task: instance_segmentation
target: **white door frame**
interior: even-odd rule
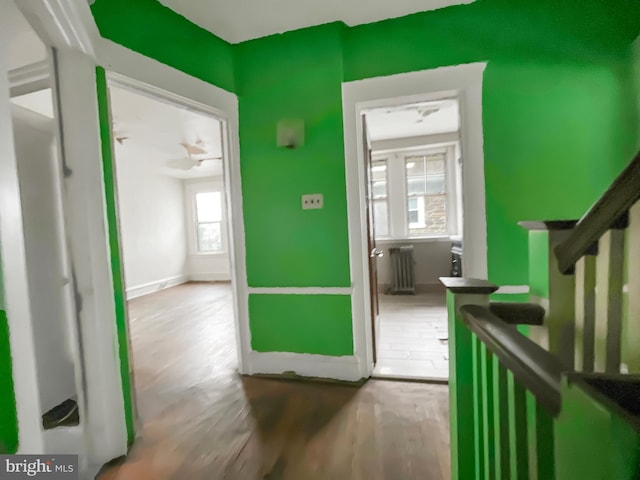
[[[9,323],[13,375],[18,423],[19,453],[44,453],[50,451],[53,444],[60,453],[68,448],[79,449],[77,453],[84,453],[82,434],[79,429],[73,428],[43,431],[41,424],[42,413],[39,403],[37,372],[30,304],[30,296],[34,293],[29,290],[26,268],[25,244],[17,166],[13,141],[13,129],[8,91],[11,87],[12,95],[23,94],[49,85],[51,70],[51,53],[47,60],[15,71],[9,76],[7,61],[8,38],[0,38],[0,137],[0,244],[2,252],[2,270],[4,274],[4,292],[0,292],[0,307],[4,301]],[[91,27],[92,17],[87,3],[80,0],[20,0],[15,3],[47,48],[53,47],[64,54],[69,51],[81,52],[89,58],[92,54],[92,40],[97,31],[95,24]],[[10,18],[4,8],[9,8],[8,2],[0,2],[0,36],[11,29],[3,25]],[[76,377],[79,404],[82,416],[83,395],[81,381]],[[75,24],[84,24],[90,17],[89,28],[77,28]],[[58,128],[55,135],[60,142]]]
[[[10,29],[7,24],[9,16],[7,12],[8,5],[0,1],[0,250],[0,270],[3,274],[3,287],[0,291],[0,308],[7,312],[11,349],[13,381],[17,414],[19,451],[29,453],[41,452],[44,448],[44,440],[40,422],[41,417],[36,362],[26,258],[20,191],[14,143],[13,126],[10,104],[8,70],[8,40],[5,36]]]
[[[96,44],[96,63],[104,67],[108,74],[108,81],[162,100],[215,116],[226,124],[225,153],[225,182],[228,194],[227,200],[228,218],[232,228],[229,233],[232,282],[236,304],[234,308],[239,367],[240,373],[244,373],[249,350],[248,296],[246,285],[245,247],[239,157],[238,112],[238,101],[235,95],[107,40],[101,39]],[[124,428],[124,404],[122,393],[119,358],[106,359],[101,368],[108,368],[112,373],[109,377],[102,376],[103,380],[99,386],[102,392],[114,392],[108,400],[104,400],[105,418]],[[104,179],[101,175],[85,179],[85,196],[91,192],[101,192],[101,201],[93,205],[89,216],[97,216],[105,222]],[[109,322],[115,336],[116,319],[113,304],[113,282],[100,293],[103,297],[110,296],[111,300],[103,299],[105,303],[101,311],[110,318]],[[113,278],[109,261],[97,261],[86,267],[98,278]],[[108,241],[108,235],[103,224],[101,228],[95,227],[92,240],[103,249]],[[112,432],[103,431],[103,441],[107,441],[110,435],[113,443],[127,436],[113,428]],[[97,375],[99,369],[87,365],[88,375]],[[100,148],[100,140],[97,136],[90,141],[96,141],[94,148]],[[101,155],[95,157],[100,163],[93,168],[101,168]],[[126,443],[119,454],[126,454]]]
[[[242,215],[242,208],[239,156],[237,101],[237,97],[214,86],[206,83],[198,88],[193,85],[185,85],[185,78],[176,78],[177,83],[157,81],[152,85],[110,70],[107,74],[108,84],[136,92],[154,99],[215,118],[222,123],[225,206],[227,219],[225,229],[227,237],[226,244],[229,254],[234,304],[234,321],[239,365],[238,370],[243,373],[249,346],[248,339],[248,320],[245,308],[243,315],[243,304],[246,308],[247,302],[240,300],[247,297],[244,245],[244,227]],[[172,91],[163,90],[156,84],[172,87]],[[176,89],[188,94],[189,96],[180,95]],[[166,80],[166,75],[160,75],[160,80]],[[189,80],[196,80],[183,74]],[[199,97],[197,93],[204,94]],[[208,100],[204,104],[203,99]]]
[[[482,80],[486,63],[482,62],[367,79],[343,83],[342,91],[349,233],[350,267],[354,291],[352,296],[354,349],[362,377],[370,377],[373,371],[373,353],[369,283],[368,251],[365,247],[367,237],[364,189],[364,154],[359,140],[362,136],[361,113],[367,109],[454,96],[460,100],[461,120],[461,137],[463,188],[463,230],[465,254],[462,259],[464,276],[487,279],[487,249],[482,115]]]

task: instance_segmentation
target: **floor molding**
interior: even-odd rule
[[[250,351],[247,374],[274,374],[279,375],[293,373],[298,376],[341,380],[354,382],[359,381],[362,377],[360,373],[356,356],[343,356],[339,357],[311,354],[305,354],[285,352],[260,352]]]
[[[180,275],[166,278],[129,288],[126,289],[126,294],[127,300],[129,300],[153,293],[164,289],[173,287],[187,282],[191,279],[189,275],[183,274],[185,275]]]
[[[230,273],[224,273],[211,272],[207,273],[189,274],[189,281],[207,282],[214,281],[231,281],[231,277]]]

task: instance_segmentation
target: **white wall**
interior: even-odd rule
[[[186,281],[188,277],[186,260],[187,244],[186,238],[183,188],[181,180],[163,175],[158,171],[152,154],[143,148],[128,144],[124,145],[116,145],[115,151],[120,229],[127,296],[131,298]]]
[[[31,305],[41,408],[43,413],[67,399],[76,397],[75,374],[71,351],[69,326],[70,316],[68,299],[70,294],[63,254],[64,245],[60,195],[57,170],[56,149],[54,141],[53,120],[15,105],[12,109],[16,153],[21,192],[29,289],[37,294],[31,296]]]
[[[226,207],[224,203],[224,179],[220,176],[197,179],[184,180],[185,211],[187,230],[188,251],[187,256],[187,267],[190,279],[196,281],[231,281],[227,228]],[[195,232],[195,225],[194,194],[205,191],[219,191],[223,193],[223,216],[222,220],[223,228],[223,241],[224,251],[219,253],[198,253]]]
[[[377,248],[384,251],[384,256],[377,260],[379,290],[384,291],[392,282],[392,275],[389,248],[402,245],[414,245],[415,273],[415,282],[417,291],[432,290],[441,290],[442,287],[438,279],[443,276],[449,276],[451,267],[451,242],[447,239],[412,241],[383,242],[377,241]]]

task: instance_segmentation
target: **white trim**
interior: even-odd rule
[[[370,376],[373,370],[373,355],[369,285],[368,253],[364,247],[367,237],[364,198],[364,165],[362,147],[362,123],[359,118],[363,110],[396,104],[400,102],[411,103],[456,95],[460,102],[461,116],[461,146],[463,153],[463,216],[465,248],[463,267],[466,276],[487,279],[487,251],[483,144],[482,121],[482,79],[486,63],[482,62],[368,79],[344,83],[342,89],[350,253],[350,266],[354,292],[352,300],[353,316],[354,347],[358,362],[365,371],[362,376]]]
[[[353,291],[353,287],[249,287],[248,290],[249,294],[271,294],[294,295],[351,295]]]
[[[250,347],[248,312],[248,296],[246,292],[246,262],[239,154],[239,138],[238,103],[237,96],[224,90],[104,39],[99,45],[98,54],[99,61],[108,71],[107,75],[109,83],[150,96],[155,99],[174,104],[201,113],[214,116],[226,126],[223,130],[223,153],[226,217],[231,227],[228,232],[228,237],[232,283],[236,305],[234,311],[237,326],[236,331],[239,371],[244,374],[244,367]]]
[[[104,463],[125,453],[127,448],[123,395],[119,360],[117,356],[118,342],[106,211],[96,85],[95,66],[93,60],[80,52],[62,48],[58,53],[58,72],[57,85],[62,109],[55,112],[62,125],[63,141],[64,205],[70,251],[70,262],[74,280],[76,311],[85,384],[79,390],[80,416],[83,420],[86,452],[90,463]]]
[[[7,23],[9,16],[7,12],[8,3],[0,2],[0,253],[0,270],[3,274],[3,284],[4,290],[0,292],[0,309],[5,310],[8,318],[12,363],[12,372],[17,412],[19,453],[42,453],[44,448],[44,441],[41,428],[41,415],[40,400],[30,302],[21,201],[16,158],[14,147],[13,126],[9,96],[9,83],[7,73],[7,47],[9,42],[6,36],[11,27]]]
[[[405,137],[401,138],[380,140],[371,142],[372,152],[373,157],[390,153],[419,150],[430,147],[434,148],[452,145],[459,141],[459,135],[457,131],[449,133],[426,135],[411,137]]]
[[[228,248],[228,238],[229,222],[226,214],[227,210],[226,203],[225,186],[223,181],[218,176],[213,179],[206,180],[199,182],[183,183],[187,240],[188,242],[187,250],[190,257],[216,256],[222,255],[226,257],[229,255]],[[196,195],[200,193],[219,193],[221,196],[221,209],[222,213],[220,222],[221,226],[222,248],[216,251],[210,251],[200,252],[198,249],[198,240],[197,235],[198,225],[196,203]]]
[[[99,64],[107,70],[109,82],[114,83],[121,87],[129,87],[158,99],[177,104],[183,108],[187,107],[199,112],[215,116],[225,124],[223,132],[223,150],[226,215],[231,227],[228,234],[231,281],[235,300],[234,311],[239,373],[248,373],[250,366],[250,335],[248,315],[248,304],[245,239],[241,187],[238,106],[237,96],[178,70],[125,48],[111,41],[101,39],[96,46],[96,52]],[[109,264],[103,264],[100,269],[108,268]]]
[[[162,279],[155,281],[131,287],[126,289],[126,298],[129,300],[136,298],[169,288],[186,283],[190,279],[189,275],[183,274]]]
[[[527,285],[511,285],[509,286],[500,286],[496,292],[493,293],[497,294],[528,294],[530,291],[530,287]]]
[[[439,236],[417,237],[382,237],[376,238],[376,244],[387,244],[416,243],[427,243],[448,242],[452,242],[452,236]]]
[[[21,0],[15,2],[30,24],[37,27],[38,33],[46,44],[62,49],[67,49],[79,51],[93,58],[95,43],[101,38],[94,20],[88,2],[80,0]]]
[[[212,282],[216,281],[227,282],[231,282],[231,273],[211,272],[202,273],[192,274],[189,275],[189,281],[202,282]]]
[[[279,375],[290,372],[302,377],[312,377],[352,381],[357,381],[363,379],[356,356],[342,356],[338,357],[312,354],[305,354],[285,352],[260,352],[252,351],[250,355],[250,362],[251,368],[248,374],[270,374]]]
[[[39,91],[51,87],[50,69],[49,60],[47,59],[12,70],[8,73],[11,92],[11,97],[15,97]]]

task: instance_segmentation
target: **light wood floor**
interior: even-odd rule
[[[435,379],[445,380],[449,377],[448,352],[448,335],[446,301],[445,292],[438,293],[421,293],[414,295],[394,295],[380,294],[379,299],[380,310],[377,343],[377,361],[373,375],[390,378]]]
[[[312,382],[288,381],[238,376],[235,372],[236,363],[230,287],[223,284],[187,284],[134,300],[129,303],[133,352],[140,421],[139,436],[125,462],[106,470],[98,479],[103,480],[214,480],[218,479],[249,480],[257,479],[280,480],[442,480],[450,478],[447,386],[386,381],[370,381],[361,387]]]

